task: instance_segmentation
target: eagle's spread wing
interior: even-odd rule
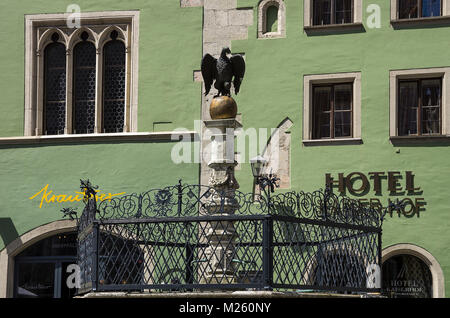
[[[245,72],[245,62],[242,56],[240,55],[235,55],[231,57],[232,70],[233,69],[234,80],[233,82],[235,90],[235,94],[238,94]]]
[[[217,59],[212,56],[209,54],[205,54],[202,60],[201,66],[201,70],[204,83],[205,87],[205,94],[206,96],[209,92],[211,87],[214,79],[215,79],[215,74]]]

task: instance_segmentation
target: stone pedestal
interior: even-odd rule
[[[211,158],[208,164],[211,171],[208,185],[212,188],[211,194],[207,199],[204,206],[205,212],[209,215],[232,215],[239,207],[238,203],[235,199],[235,190],[240,187],[234,175],[234,170],[237,163],[234,158],[234,130],[242,126],[233,118],[231,119],[222,119],[205,121],[205,125],[208,129],[210,133],[211,143]],[[233,260],[235,253],[235,241],[237,237],[237,233],[231,221],[222,221],[218,222],[212,221],[207,224],[206,239],[209,245],[205,250],[206,259],[203,276],[204,276],[204,283],[211,284],[229,284],[236,283],[235,278],[235,268]]]

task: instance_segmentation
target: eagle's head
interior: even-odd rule
[[[225,47],[222,49],[221,56],[221,57],[225,57],[228,55],[226,54],[231,54],[231,50],[227,47]]]

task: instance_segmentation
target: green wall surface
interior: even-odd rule
[[[139,44],[138,131],[154,131],[154,122],[170,122],[170,124],[155,125],[155,130],[167,131],[180,127],[193,129],[193,119],[200,117],[200,83],[193,82],[193,70],[199,69],[202,51],[202,8],[180,8],[180,0],[137,0],[129,1],[107,0],[81,0],[75,2],[80,8],[82,12],[126,10],[140,10],[139,29]],[[66,12],[67,5],[75,3],[71,0],[50,1],[46,0],[23,0],[19,1],[5,0],[0,2],[0,43],[2,43],[1,57],[0,87],[2,94],[0,105],[3,115],[3,120],[0,126],[0,137],[23,136],[24,120],[24,14],[59,13]]]
[[[43,145],[0,146],[0,177],[1,183],[0,200],[2,204],[0,211],[0,250],[18,236],[38,226],[61,218],[60,209],[64,207],[77,207],[80,212],[83,206],[83,202],[49,203],[39,207],[41,196],[33,200],[28,199],[48,184],[48,190],[56,194],[76,195],[75,191],[79,191],[79,179],[88,178],[104,192],[119,193],[142,192],[152,188],[158,188],[176,184],[180,178],[186,183],[198,183],[198,164],[174,164],[171,159],[172,142],[108,142],[104,142],[71,144],[63,142],[59,144]],[[181,127],[192,130],[196,119],[200,116],[200,83],[193,82],[193,70],[199,68],[202,51],[202,8],[180,8],[180,1],[143,0],[131,1],[103,0],[95,1],[81,0],[76,2],[82,12],[124,10],[139,10],[139,49],[138,132],[167,131]],[[0,40],[2,44],[0,80],[2,119],[0,126],[0,137],[10,137],[23,136],[24,122],[24,14],[57,13],[65,12],[71,1],[25,0],[20,2],[8,0],[0,2]],[[171,122],[163,125],[154,125],[155,122]]]
[[[2,186],[0,193],[0,228],[2,236],[0,240],[0,250],[17,236],[39,226],[62,218],[61,208],[76,207],[79,216],[84,206],[84,202],[50,202],[53,195],[71,195],[75,197],[80,190],[80,179],[90,179],[91,183],[99,187],[99,194],[140,193],[151,189],[174,185],[181,179],[184,184],[198,184],[198,165],[192,164],[183,164],[176,165],[171,162],[172,143],[153,143],[138,142],[134,143],[108,143],[36,146],[32,147],[0,147],[0,178]],[[44,195],[44,191],[33,199],[29,199],[42,190],[47,185],[48,196]]]
[[[450,41],[444,41],[450,37],[450,26],[432,26],[394,30],[390,24],[390,1],[376,1],[381,9],[381,29],[368,29],[366,21],[370,14],[365,9],[374,1],[363,1],[363,17],[364,31],[341,34],[307,35],[303,30],[303,1],[286,0],[286,39],[257,39],[257,0],[238,0],[239,7],[254,7],[254,23],[249,29],[249,40],[232,41],[232,52],[245,52],[247,64],[246,76],[236,99],[243,118],[244,128],[254,127],[275,128],[288,116],[293,122],[291,133],[291,189],[309,191],[325,187],[325,173],[331,173],[336,180],[339,173],[367,172],[414,171],[416,186],[421,186],[422,194],[408,197],[415,198],[424,198],[426,202],[425,210],[412,217],[399,216],[387,217],[383,226],[383,248],[398,243],[415,244],[429,251],[439,262],[444,272],[446,291],[450,289],[450,236],[445,234],[450,230],[450,198],[447,193],[448,179],[450,175],[450,141],[444,144],[430,143],[419,145],[393,146],[389,139],[389,70],[440,67],[450,67]],[[341,72],[362,72],[362,98],[361,121],[363,145],[324,146],[304,146],[302,142],[303,120],[303,75],[334,73]],[[237,176],[243,192],[251,190],[250,164],[243,164]],[[382,196],[376,196],[372,190],[365,196],[377,198],[385,205],[389,199],[405,198],[409,195],[390,196],[385,179],[382,183]]]

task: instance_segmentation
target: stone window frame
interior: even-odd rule
[[[137,131],[138,65],[139,31],[139,10],[128,11],[80,12],[80,28],[71,28],[67,26],[67,20],[71,15],[67,13],[25,15],[25,89],[24,136],[43,136],[43,107],[43,74],[44,60],[43,51],[50,40],[52,33],[57,32],[60,36],[59,42],[63,43],[66,47],[66,125],[63,136],[72,136],[72,120],[73,48],[79,41],[79,35],[85,31],[89,34],[89,40],[95,44],[97,56],[96,71],[96,91],[95,112],[96,122],[94,134],[100,134],[101,121],[102,85],[103,45],[110,40],[108,36],[113,29],[119,33],[118,39],[125,44],[126,65],[125,110],[124,133]]]
[[[435,257],[431,253],[425,249],[419,246],[413,244],[407,243],[399,243],[387,247],[382,250],[382,264],[386,261],[392,257],[400,255],[411,255],[417,257],[427,265],[432,275],[432,282],[433,298],[445,298],[445,281],[443,272],[441,267],[439,263]]]
[[[438,141],[442,140],[447,142],[450,138],[450,67],[441,67],[439,68],[428,68],[399,70],[391,70],[389,74],[390,87],[389,102],[389,110],[390,114],[389,118],[389,131],[391,142],[412,141],[416,142],[419,141]],[[441,135],[410,136],[398,136],[397,118],[398,90],[398,86],[399,80],[412,79],[417,79],[436,78],[438,77],[442,78],[441,125]]]
[[[346,73],[320,74],[304,75],[303,123],[303,144],[306,146],[310,145],[345,144],[362,144],[361,131],[361,72],[350,72]],[[351,138],[318,139],[312,139],[313,127],[313,92],[312,94],[313,85],[322,84],[335,84],[342,83],[345,82],[353,82],[353,110],[352,127],[353,129]]]
[[[258,5],[258,38],[264,39],[273,38],[286,38],[286,6],[283,0],[261,0]],[[277,32],[267,32],[266,28],[267,16],[267,9],[273,6],[276,6],[278,9],[278,16],[277,21],[278,25],[277,28]]]
[[[324,30],[328,31],[331,30],[346,30],[350,29],[359,30],[363,28],[362,18],[363,20],[362,0],[354,0],[353,7],[353,23],[339,24],[322,25],[316,26],[312,24],[313,16],[313,9],[312,0],[304,0],[304,16],[303,27],[306,32],[310,32]]]
[[[441,7],[442,14],[441,16],[433,17],[422,17],[410,19],[398,19],[398,12],[399,0],[390,0],[390,17],[391,23],[394,28],[399,28],[403,26],[419,26],[425,24],[440,24],[444,22],[446,23],[450,23],[450,0],[442,0],[442,9]]]

